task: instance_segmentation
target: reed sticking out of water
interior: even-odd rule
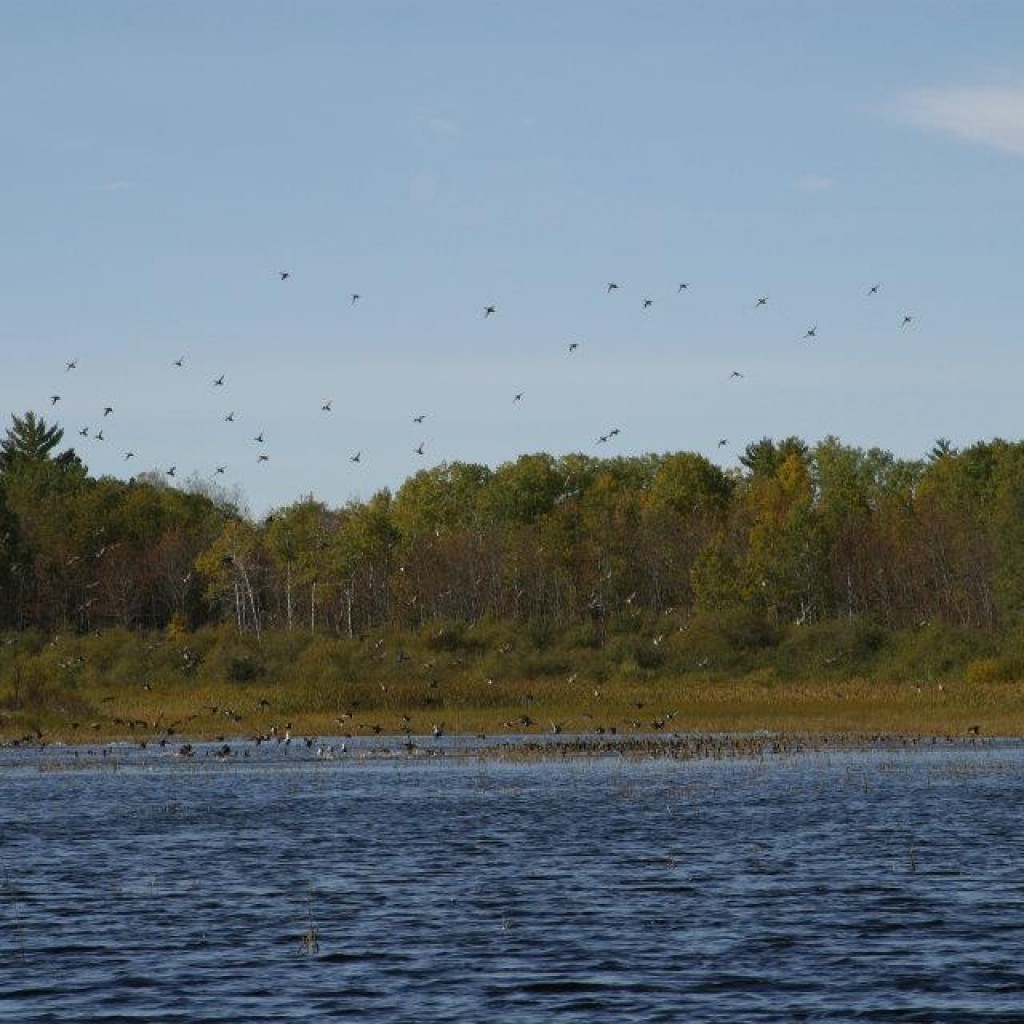
[[[313,918],[313,898],[312,887],[311,883],[309,887],[307,912],[308,916],[308,926],[306,931],[302,936],[300,940],[300,947],[303,952],[311,956],[319,953],[319,934]]]

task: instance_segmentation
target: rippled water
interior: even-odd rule
[[[1016,744],[969,749],[819,753],[729,761],[590,759],[517,763],[471,757],[375,758],[351,752],[330,763],[292,751],[218,760],[204,747],[188,760],[163,751],[1,751],[0,763],[0,1019],[15,1021],[647,1021],[1024,1021],[1024,751]]]

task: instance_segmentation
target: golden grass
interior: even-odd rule
[[[1016,683],[954,681],[941,684],[882,683],[863,680],[787,683],[763,677],[724,681],[690,680],[598,684],[581,679],[468,682],[460,678],[432,684],[421,679],[276,685],[264,682],[210,684],[183,678],[142,685],[117,685],[78,695],[72,707],[57,694],[23,707],[0,711],[0,738],[7,741],[26,737],[51,742],[92,742],[115,739],[155,740],[169,736],[192,739],[252,737],[290,728],[294,736],[431,734],[436,726],[448,734],[495,736],[559,731],[565,734],[612,732],[621,735],[698,732],[768,732],[846,736],[1024,736],[1024,686]]]

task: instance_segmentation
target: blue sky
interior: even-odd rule
[[[415,2],[10,0],[0,5],[0,215],[5,243],[0,250],[0,417],[31,408],[59,421],[94,474],[169,469],[236,487],[255,515],[310,493],[336,506],[448,459],[498,464],[530,451],[603,455],[691,450],[732,466],[747,443],[764,436],[838,437],[917,458],[941,435],[961,445],[996,436],[1019,438],[1022,306],[1019,251],[1024,235],[1024,6],[1016,2],[532,2]]]

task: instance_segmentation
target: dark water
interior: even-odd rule
[[[217,761],[206,747],[184,760],[167,751],[0,751],[0,1021],[531,1021],[1024,1021],[1024,751],[1017,745],[984,748],[821,753],[725,762],[604,759],[515,763],[460,757],[376,759],[347,754],[330,763],[293,752]]]

